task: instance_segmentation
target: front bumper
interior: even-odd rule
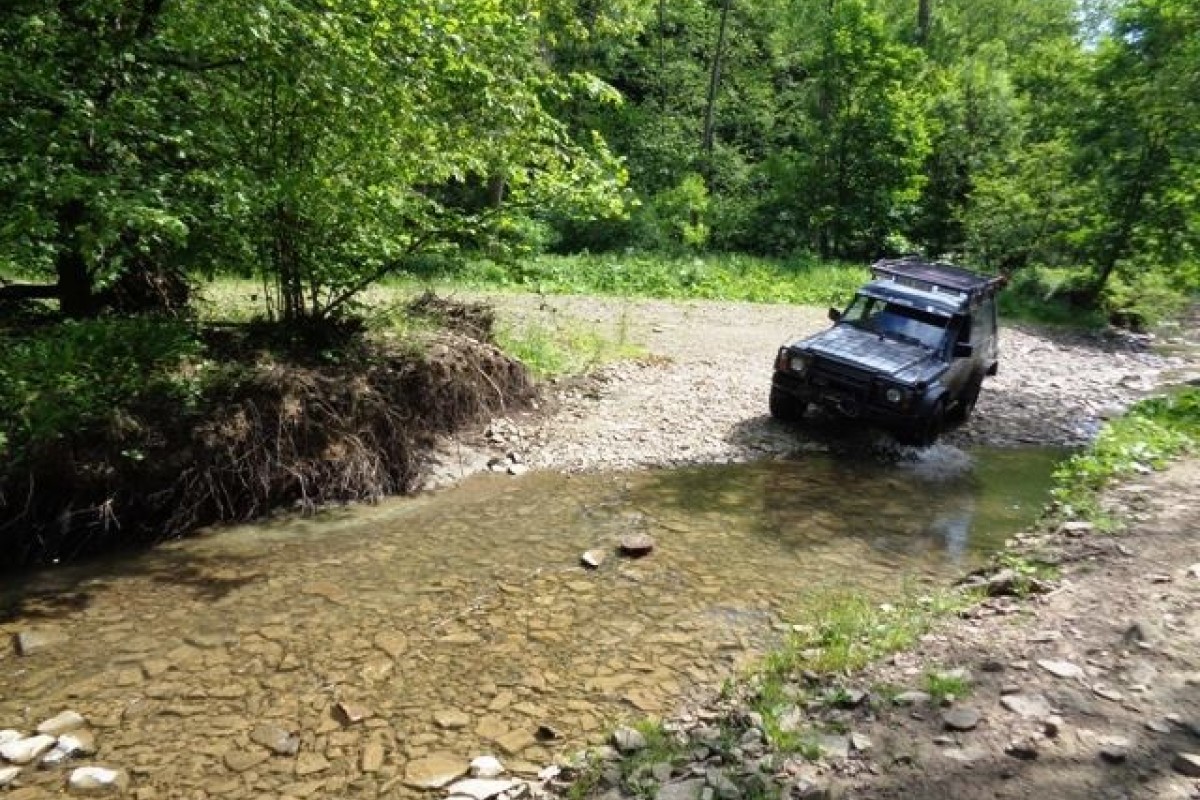
[[[772,383],[773,388],[801,403],[814,403],[844,417],[861,419],[886,424],[896,424],[909,423],[919,418],[919,398],[914,397],[902,405],[891,404],[876,398],[877,391],[872,384],[861,387],[846,387],[821,376],[801,376],[787,370],[775,370]]]

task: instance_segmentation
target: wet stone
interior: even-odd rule
[[[907,691],[896,695],[893,699],[894,705],[905,707],[928,704],[931,700],[931,696],[925,692],[919,691]]]
[[[373,644],[393,659],[397,658],[405,653],[408,648],[408,638],[399,632],[381,632],[375,636]]]
[[[1100,758],[1107,763],[1114,764],[1119,764],[1125,762],[1128,757],[1130,746],[1130,741],[1122,737],[1113,737],[1101,743],[1099,754]]]
[[[448,730],[455,730],[464,728],[468,726],[470,722],[470,717],[465,713],[456,709],[448,709],[435,712],[434,716],[434,720],[438,727]]]
[[[375,741],[367,743],[363,748],[360,764],[362,771],[366,773],[374,773],[379,771],[383,765],[385,755],[383,745]]]
[[[1005,753],[1011,757],[1021,760],[1033,760],[1037,758],[1039,754],[1037,743],[1034,739],[1018,739],[1010,742],[1005,748]]]
[[[702,777],[663,785],[659,788],[655,796],[655,800],[699,800],[701,792],[705,788],[706,782]]]
[[[252,751],[230,751],[226,753],[223,760],[226,766],[234,772],[244,772],[264,762],[269,759],[269,754],[261,749]]]
[[[584,552],[581,556],[580,560],[582,565],[590,569],[597,569],[603,565],[607,557],[604,551],[597,549],[593,549]]]
[[[298,736],[276,725],[260,725],[252,731],[250,737],[253,742],[267,748],[277,755],[294,755],[298,752],[300,742]]]
[[[323,755],[316,753],[301,753],[296,760],[295,773],[298,777],[304,777],[328,770],[331,766],[329,762]]]
[[[88,730],[77,730],[59,736],[55,749],[61,751],[68,757],[92,755],[96,753],[97,749],[94,735]]]
[[[404,783],[412,788],[423,789],[440,789],[466,774],[469,766],[460,758],[450,753],[436,753],[413,761],[408,764],[405,772]]]
[[[58,736],[83,727],[86,723],[86,719],[80,714],[74,711],[66,710],[38,725],[36,733],[54,736]]]
[[[7,767],[0,767],[0,788],[5,787],[18,777],[22,773],[21,767],[13,766]]]
[[[453,783],[446,789],[450,794],[456,796],[470,797],[474,800],[487,800],[517,787],[518,782],[510,780],[503,780],[470,778]]]
[[[500,750],[507,755],[516,755],[536,743],[536,738],[528,731],[519,729],[510,731],[499,737],[497,737],[495,741]]]
[[[620,550],[622,554],[630,557],[637,558],[650,554],[654,550],[655,544],[653,538],[645,534],[632,534],[622,537],[620,544]]]
[[[334,715],[341,725],[353,725],[361,722],[372,716],[372,712],[364,706],[355,703],[343,701],[336,704],[334,708]]]
[[[49,649],[66,643],[70,638],[64,633],[50,629],[36,629],[18,632],[14,638],[15,649],[18,655],[29,656],[41,650]]]

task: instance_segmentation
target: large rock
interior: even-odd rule
[[[439,789],[444,787],[466,774],[468,770],[468,764],[458,756],[448,753],[435,753],[428,756],[409,762],[405,772],[404,783],[414,789]]]
[[[76,768],[71,774],[68,780],[68,789],[75,794],[92,796],[115,795],[124,793],[128,787],[129,781],[127,773],[122,770],[98,766]]]
[[[66,710],[40,724],[37,728],[37,733],[56,737],[86,726],[86,719],[80,714],[74,711]]]
[[[50,750],[56,743],[56,737],[45,735],[37,735],[30,737],[8,742],[0,746],[0,757],[13,764],[24,765],[32,763]]]

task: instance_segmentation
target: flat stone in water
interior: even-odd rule
[[[597,549],[592,549],[584,552],[581,556],[581,561],[582,565],[590,569],[597,569],[603,565],[607,557],[604,551]]]
[[[20,775],[22,771],[20,767],[16,766],[6,767],[0,768],[0,788],[6,786],[13,781],[16,777]]]
[[[503,764],[495,757],[486,755],[477,757],[471,761],[469,766],[471,776],[475,778],[494,778],[503,774],[505,770]]]
[[[1064,678],[1078,678],[1083,677],[1084,673],[1083,669],[1077,665],[1067,661],[1043,659],[1037,661],[1037,664],[1044,669],[1057,677]]]
[[[405,653],[408,648],[408,640],[406,636],[398,632],[381,632],[375,636],[373,644],[389,656],[394,659]]]
[[[51,629],[37,629],[18,632],[15,636],[15,644],[17,655],[28,656],[40,650],[48,649],[66,643],[70,638],[64,633]]]
[[[373,773],[378,771],[382,768],[384,761],[384,749],[382,743],[375,741],[367,743],[363,749],[361,757],[361,768],[364,773]]]
[[[299,749],[299,737],[292,733],[278,726],[266,724],[258,726],[251,732],[250,737],[252,741],[270,750],[278,755],[295,755]]]
[[[456,755],[442,752],[433,754],[408,763],[405,773],[404,783],[412,788],[423,789],[441,789],[468,772],[468,764]]]
[[[436,712],[434,716],[434,720],[438,727],[448,730],[455,730],[467,727],[470,722],[470,717],[465,713],[456,709],[447,709]]]
[[[644,556],[652,552],[655,546],[655,542],[650,536],[643,534],[632,534],[622,537],[620,544],[620,550],[624,555],[636,558]]]
[[[981,718],[980,712],[972,708],[965,707],[951,709],[943,714],[943,722],[945,727],[950,730],[961,731],[968,731],[974,729],[978,724]]]

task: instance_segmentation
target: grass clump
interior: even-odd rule
[[[617,331],[611,336],[595,328],[569,321],[550,324],[501,325],[496,332],[497,343],[505,352],[521,361],[538,378],[571,376],[583,374],[610,362],[641,356],[645,351],[628,341],[627,324],[623,320]]]
[[[931,697],[935,703],[940,704],[947,701],[962,699],[968,696],[972,689],[968,678],[954,672],[932,671],[925,674],[924,689]]]
[[[1189,388],[1176,392],[1146,399],[1133,406],[1126,415],[1107,424],[1090,449],[1071,458],[1054,473],[1056,486],[1051,492],[1061,517],[1087,519],[1102,527],[1112,527],[1113,523],[1100,504],[1101,491],[1113,481],[1136,474],[1145,474],[1164,468],[1172,458],[1182,453],[1194,451],[1200,441],[1200,388]]]

